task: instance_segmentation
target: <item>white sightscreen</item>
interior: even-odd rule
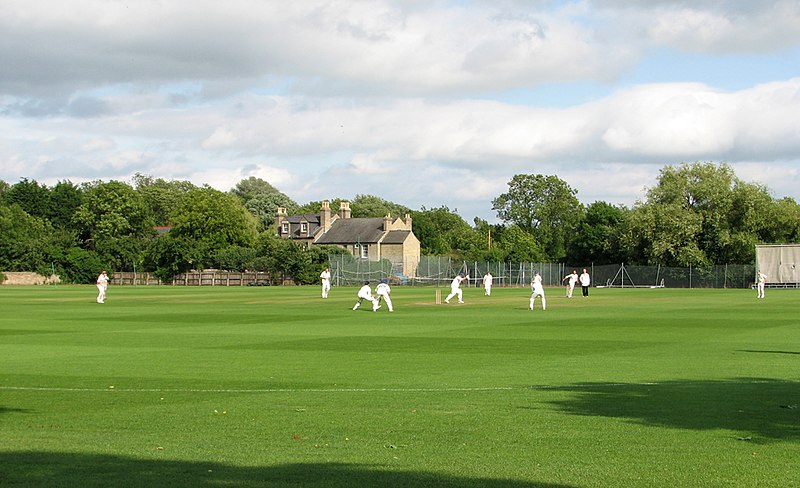
[[[767,275],[767,279],[768,283],[800,283],[800,244],[787,244],[785,245],[760,245],[756,246],[756,262],[757,268]]]

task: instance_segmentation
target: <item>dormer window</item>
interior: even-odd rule
[[[301,234],[306,235],[308,234],[308,223],[304,222],[303,221],[300,225],[300,230]]]
[[[289,232],[289,222],[283,222],[281,226],[281,233],[284,234],[288,234]]]

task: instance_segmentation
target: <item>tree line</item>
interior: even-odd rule
[[[517,174],[508,183],[508,190],[490,202],[501,223],[493,224],[476,217],[471,225],[449,207],[412,209],[374,195],[358,195],[349,201],[353,217],[412,216],[414,233],[419,238],[423,255],[448,255],[458,260],[504,262],[624,263],[686,267],[714,264],[753,264],[756,243],[800,243],[800,205],[790,197],[773,198],[765,186],[740,180],[729,165],[700,162],[662,167],[655,184],[631,207],[599,201],[584,206],[577,198],[577,191],[555,175]],[[297,203],[262,178],[245,178],[227,193],[195,184],[138,174],[130,182],[98,181],[78,185],[63,180],[50,187],[25,178],[12,185],[0,180],[0,271],[35,271],[47,275],[55,271],[66,282],[91,283],[100,269],[154,272],[162,281],[190,269],[260,270],[301,283],[315,282],[330,253],[344,253],[340,248],[320,246],[305,247],[277,237],[273,223],[277,207],[285,207],[290,214],[319,213],[322,202]],[[337,211],[342,198],[331,200],[332,211]]]

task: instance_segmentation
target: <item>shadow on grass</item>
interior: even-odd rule
[[[526,488],[565,487],[566,485],[544,484],[498,479],[468,478],[407,471],[386,471],[374,466],[353,464],[326,464],[318,463],[288,464],[264,467],[241,467],[208,462],[145,460],[106,455],[42,452],[0,452],[0,485],[4,487],[69,487],[78,486],[82,488],[133,487],[163,488],[180,486],[195,487],[245,487],[278,486],[311,487],[377,487],[398,486],[407,487]]]
[[[0,415],[8,413],[28,413],[32,411],[30,410],[24,409],[12,408],[0,406]]]
[[[792,351],[765,350],[740,350],[740,352],[754,353],[775,354],[798,355],[800,355],[800,352]]]
[[[753,378],[742,378],[725,381],[670,381],[651,384],[591,383],[565,387],[560,390],[577,392],[577,398],[553,402],[560,410],[576,415],[598,416],[623,419],[647,425],[699,430],[726,429],[732,431],[738,438],[752,437],[753,442],[790,441],[800,441],[800,382]]]

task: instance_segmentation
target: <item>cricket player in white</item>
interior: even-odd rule
[[[566,294],[567,298],[572,298],[574,288],[579,278],[576,270],[573,270],[572,273],[564,277],[561,282],[567,281],[567,287]]]
[[[763,273],[758,269],[757,276],[757,298],[765,298],[765,284],[768,276]]]
[[[322,298],[325,299],[327,298],[331,287],[330,281],[331,279],[331,275],[328,267],[326,267],[320,275],[321,281],[321,288]]]
[[[491,290],[493,282],[493,277],[490,272],[487,271],[483,278],[483,283],[485,291],[485,296],[490,296],[491,294]]]
[[[590,275],[588,274],[587,269],[584,268],[582,273],[579,278],[582,288],[582,293],[583,297],[589,297],[589,288],[591,281]]]
[[[530,299],[529,309],[534,311],[535,297],[541,297],[542,303],[542,311],[546,310],[546,300],[541,278],[537,270],[531,282],[531,289],[532,291]]]
[[[457,295],[458,297],[458,303],[463,303],[463,293],[460,287],[462,281],[470,278],[462,272],[454,278],[451,284],[451,293],[445,298],[445,303],[449,303],[449,300],[453,297]]]
[[[372,291],[368,281],[365,281],[363,286],[360,289],[358,293],[358,302],[354,305],[353,310],[357,310],[360,306],[364,299],[372,302],[373,306],[373,311],[377,311],[380,307],[377,297],[376,299],[372,294]]]
[[[96,285],[98,290],[97,303],[104,303],[106,296],[106,291],[108,284],[108,278],[107,273],[104,269],[96,280]]]
[[[391,290],[389,284],[388,286],[387,280],[383,279],[376,287],[375,291],[379,304],[382,299],[385,300],[389,312],[393,312],[393,307],[392,302],[390,296]]]

